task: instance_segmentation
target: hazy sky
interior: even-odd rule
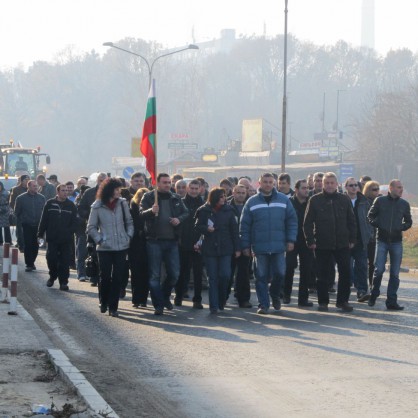
[[[106,49],[100,45],[106,41],[116,41],[128,37],[156,40],[168,47],[181,46],[192,42],[192,26],[196,42],[217,38],[222,28],[235,28],[237,34],[262,35],[265,24],[267,36],[273,36],[284,31],[284,0],[141,0],[0,0],[0,69],[22,64],[26,66],[37,60],[54,60],[59,51],[71,44],[78,52],[94,50],[102,54]],[[310,40],[318,44],[332,44],[341,38],[356,46],[360,44],[361,30],[361,0],[289,0],[289,32],[304,40]],[[376,14],[376,49],[383,54],[392,49],[406,47],[418,52],[418,0],[375,0]]]

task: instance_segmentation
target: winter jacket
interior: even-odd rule
[[[38,193],[33,194],[26,192],[17,197],[15,205],[15,213],[21,224],[25,224],[33,226],[38,226],[41,218],[42,213],[45,203],[45,197]]]
[[[238,231],[238,226],[234,212],[230,206],[225,203],[217,212],[212,208],[208,202],[197,210],[195,228],[198,234],[203,234],[204,237],[201,249],[203,256],[208,256],[213,257],[233,255],[235,251],[239,251],[240,247]],[[212,233],[207,230],[210,223],[215,229]]]
[[[93,188],[87,189],[83,195],[77,207],[80,218],[84,219],[87,221],[89,218],[91,208],[93,204],[96,200],[97,190],[98,192],[98,187],[97,185]]]
[[[9,197],[9,204],[12,210],[15,210],[15,206],[17,197],[24,193],[26,193],[28,189],[20,184],[12,188]]]
[[[377,240],[378,240],[388,243],[402,241],[402,231],[408,230],[412,225],[412,220],[409,202],[401,198],[393,198],[388,192],[388,195],[378,197],[374,200],[373,204],[368,213],[368,219],[372,226],[377,227]]]
[[[286,244],[296,242],[298,225],[296,212],[292,204],[287,196],[273,189],[271,199],[268,204],[261,191],[248,199],[245,205],[241,216],[240,227],[240,233],[242,248],[247,249],[251,248],[255,254],[263,254],[282,253],[286,251]]]
[[[306,247],[306,243],[305,238],[303,231],[303,223],[306,210],[308,202],[308,198],[305,202],[301,203],[297,198],[295,194],[289,198],[289,199],[293,206],[296,212],[298,220],[298,230],[296,242],[299,248],[301,247],[305,248]]]
[[[7,190],[3,190],[0,194],[0,228],[5,227],[9,227],[10,225],[9,221],[10,209],[9,202],[8,204],[9,198],[9,194]]]
[[[194,228],[196,211],[202,206],[202,202],[200,196],[193,198],[187,194],[182,200],[189,212],[189,216],[183,222],[180,234],[180,247],[185,250],[192,251],[194,248],[194,246],[199,239],[200,235],[196,229]]]
[[[156,218],[152,210],[155,200],[155,194],[153,190],[143,195],[141,202],[141,213],[145,220],[145,230],[147,239],[158,239],[156,228]],[[174,235],[179,239],[181,224],[186,220],[189,215],[188,210],[179,196],[171,192],[167,192],[170,193],[169,202],[171,217],[179,219],[180,223],[179,225],[174,227]],[[158,203],[161,208],[161,197],[159,195]],[[160,192],[157,193],[160,195]]]
[[[74,238],[74,234],[76,227],[77,217],[76,219],[77,214],[75,205],[68,199],[62,202],[55,198],[47,201],[44,207],[38,229],[38,237],[43,238],[46,231],[46,241],[58,243],[71,242]]]
[[[308,203],[305,215],[303,228],[306,241],[308,247],[316,243],[316,249],[324,249],[333,250],[337,249],[348,248],[350,243],[355,245],[356,239],[356,223],[351,201],[346,195],[336,192],[331,194],[324,192],[313,195],[310,199]]]
[[[130,241],[134,233],[133,221],[127,203],[125,199],[119,198],[113,211],[100,200],[97,200],[93,203],[87,225],[87,233],[94,241],[97,245],[96,247],[97,251],[121,251],[129,248]]]
[[[354,213],[358,215],[356,216],[357,232],[357,242],[362,244],[362,248],[366,249],[368,244],[372,237],[374,232],[373,229],[374,229],[368,221],[367,216],[370,206],[369,200],[360,192],[357,192],[357,199],[355,203]]]
[[[44,196],[46,201],[55,198],[56,194],[56,187],[52,184],[48,182],[46,182],[45,185],[40,188],[38,192]]]

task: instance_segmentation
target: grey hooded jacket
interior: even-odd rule
[[[87,233],[94,241],[97,245],[97,251],[119,251],[128,249],[134,233],[134,229],[133,222],[128,205],[125,199],[119,198],[113,211],[100,200],[96,200],[92,205],[90,214],[87,225]],[[122,210],[124,211],[124,217]]]

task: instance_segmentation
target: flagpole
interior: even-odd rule
[[[158,173],[158,168],[157,170],[158,165],[157,160],[158,162],[157,155],[157,129],[155,129],[155,139],[154,146],[155,166],[155,179],[157,179]],[[154,202],[158,207],[158,195],[157,184],[157,180],[155,180],[154,191]],[[151,79],[151,70],[150,73],[150,89],[152,84],[152,90],[154,94],[154,97],[156,97],[155,88],[155,79]],[[158,217],[158,213],[154,215]]]

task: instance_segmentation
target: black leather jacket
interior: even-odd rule
[[[388,195],[378,197],[374,200],[373,204],[368,213],[368,220],[372,226],[377,227],[377,240],[378,240],[388,243],[402,241],[402,231],[408,230],[412,225],[412,220],[409,202],[401,198],[393,198],[388,192]]]

